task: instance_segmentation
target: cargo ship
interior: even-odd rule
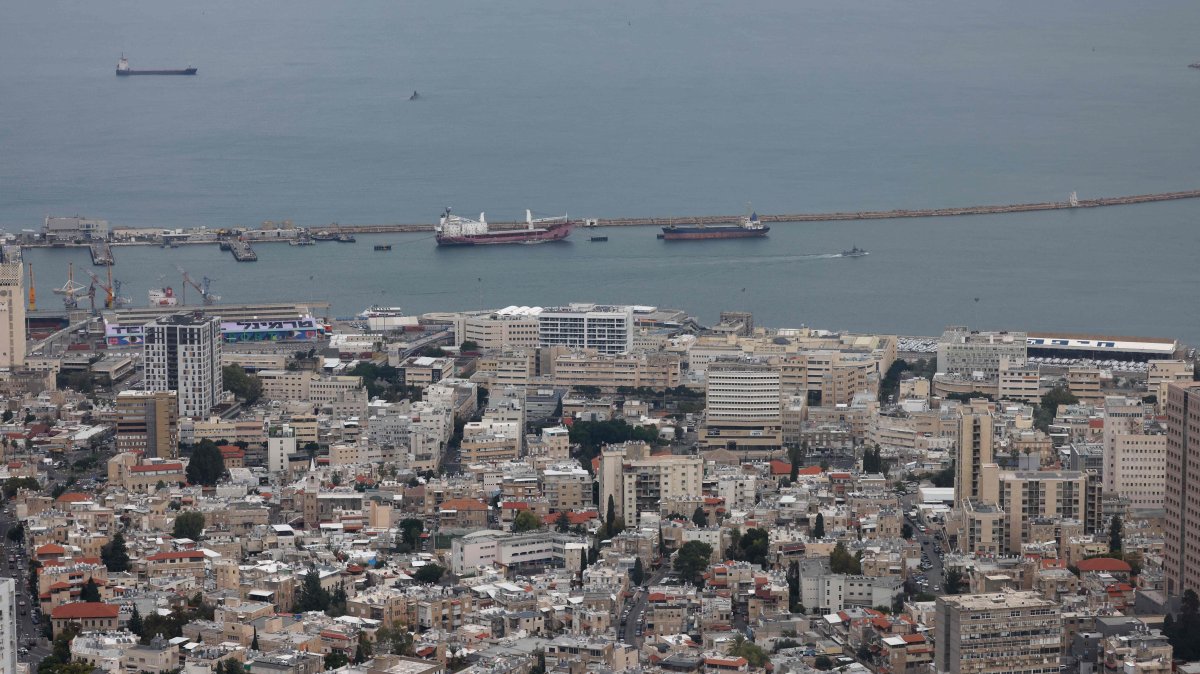
[[[756,213],[742,216],[738,224],[728,225],[669,225],[663,227],[661,237],[665,240],[691,240],[714,239],[749,238],[765,237],[769,231],[769,227],[762,224]]]
[[[570,234],[575,224],[565,216],[534,219],[530,210],[526,211],[526,227],[522,229],[492,231],[489,227],[484,213],[480,214],[479,221],[452,214],[450,209],[446,208],[442,215],[436,228],[436,241],[439,246],[493,245],[500,244],[536,244],[563,240]]]
[[[130,68],[128,60],[122,55],[117,63],[116,76],[150,75],[195,75],[198,69],[190,66],[184,69],[172,70],[134,70]]]

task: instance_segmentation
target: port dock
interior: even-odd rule
[[[228,241],[229,248],[235,260],[242,262],[249,262],[258,260],[257,254],[248,242],[235,239]]]
[[[88,245],[93,264],[97,266],[112,266],[115,262],[110,244],[106,241],[102,240],[93,240]]]

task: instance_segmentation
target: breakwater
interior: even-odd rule
[[[1144,203],[1200,198],[1200,190],[1183,191],[1087,199],[1073,199],[1065,201],[920,209],[898,209],[878,211],[851,211],[820,213],[761,214],[760,219],[765,222],[775,223],[914,218],[1015,213],[1038,211],[1132,205]],[[702,215],[696,216],[612,218],[597,218],[588,221],[600,227],[631,226],[663,226],[686,223],[705,224],[722,224],[739,222],[740,215]],[[368,224],[356,225],[338,224],[341,230],[358,233],[414,232],[432,231],[435,225],[420,223]],[[495,229],[518,229],[526,226],[525,222],[488,222]]]

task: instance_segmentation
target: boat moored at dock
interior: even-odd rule
[[[663,227],[661,238],[665,240],[696,240],[711,239],[756,238],[765,237],[771,228],[760,221],[756,212],[752,212],[748,215],[742,216],[737,224],[729,225],[707,225],[703,224],[683,225],[669,225]]]
[[[564,240],[568,236],[575,225],[567,216],[551,217],[534,219],[531,211],[526,210],[526,227],[518,229],[494,230],[490,229],[484,213],[476,220],[452,214],[450,209],[446,207],[435,230],[437,245],[444,246],[493,245],[502,244],[533,244]]]

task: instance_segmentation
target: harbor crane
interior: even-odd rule
[[[181,267],[177,265],[177,269],[181,275],[184,282],[181,295],[181,304],[186,304],[186,290],[189,285],[200,293],[201,298],[204,305],[211,305],[220,300],[220,296],[213,294],[210,289],[213,279],[205,276],[198,282],[185,270]]]
[[[73,276],[73,263],[69,263],[68,280],[62,287],[52,289],[54,293],[63,296],[64,307],[69,310],[73,310],[78,308],[78,301],[77,296],[87,287],[74,281]]]
[[[89,270],[87,272],[93,282],[88,296],[92,298],[92,309],[94,312],[94,302],[95,288],[99,286],[105,293],[105,299],[104,304],[105,308],[109,309],[128,304],[130,300],[119,296],[121,286],[121,282],[112,280],[111,265],[108,270],[108,276],[107,281],[103,280],[96,274]]]

